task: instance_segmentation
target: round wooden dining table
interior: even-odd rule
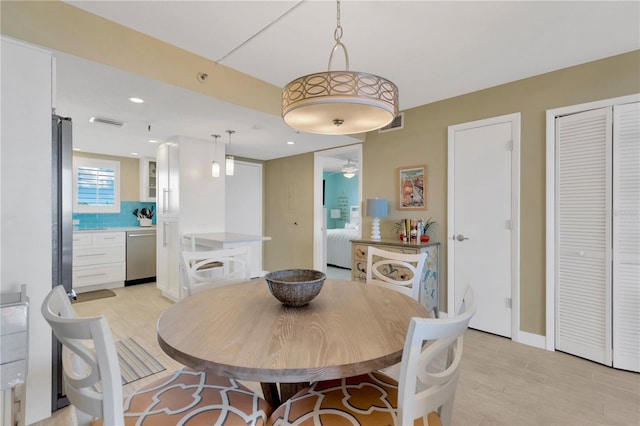
[[[309,382],[353,376],[388,367],[400,361],[411,317],[426,317],[430,315],[423,306],[412,298],[391,289],[375,285],[341,280],[327,279],[319,295],[304,307],[286,307],[271,295],[264,279],[256,279],[244,283],[234,284],[197,293],[178,302],[164,312],[158,321],[157,330],[159,345],[170,357],[187,366],[242,380],[261,382],[264,396],[275,407]],[[280,394],[275,386],[280,383]]]

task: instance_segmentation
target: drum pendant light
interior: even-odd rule
[[[349,71],[349,59],[346,47],[341,41],[343,32],[340,21],[340,0],[337,0],[337,24],[334,34],[335,45],[330,55],[327,71],[303,76],[292,81],[284,87],[282,95],[282,116],[286,124],[295,129],[311,133],[339,135],[361,133],[381,128],[390,123],[398,113],[398,88],[394,83],[382,77],[368,73]],[[341,47],[345,57],[346,71],[331,71],[333,55]]]

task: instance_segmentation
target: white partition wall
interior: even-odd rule
[[[263,236],[263,203],[262,164],[239,161],[235,161],[235,172],[233,176],[227,176],[225,181],[225,219],[227,232]],[[244,243],[250,246],[249,268],[253,278],[262,274],[263,241]]]
[[[51,362],[52,356],[51,329],[39,312],[40,305],[52,286],[52,190],[51,186],[52,138],[51,120],[52,98],[52,56],[50,52],[2,37],[1,53],[1,104],[0,171],[1,244],[0,255],[0,288],[2,292],[20,292],[20,284],[25,284],[30,303],[26,414],[26,424],[32,424],[51,415]]]

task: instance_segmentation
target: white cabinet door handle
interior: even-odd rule
[[[167,247],[167,227],[168,223],[167,222],[163,222],[163,247]]]

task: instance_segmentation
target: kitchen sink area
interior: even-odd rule
[[[73,231],[72,287],[78,293],[120,287],[156,281],[156,226],[144,227],[135,227],[98,227]]]

